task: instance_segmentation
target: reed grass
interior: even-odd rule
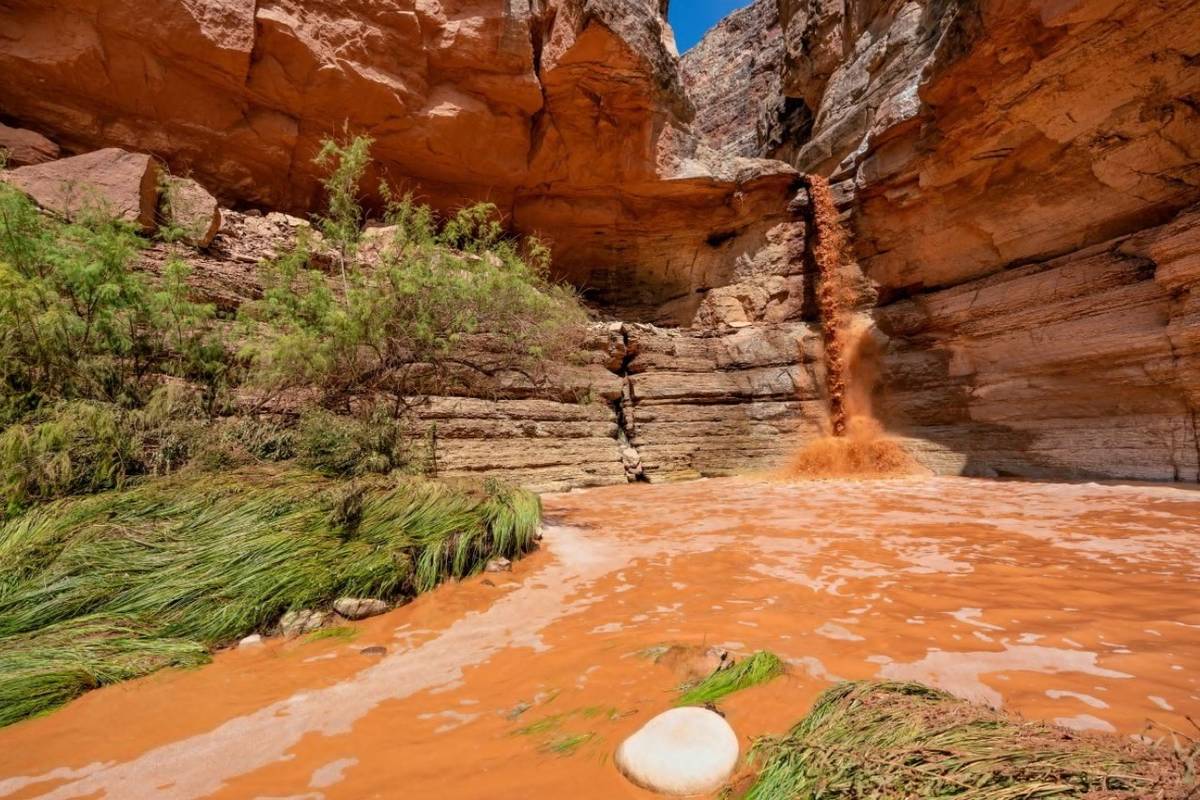
[[[732,665],[715,671],[701,682],[688,688],[678,699],[676,705],[681,706],[713,704],[735,692],[771,681],[786,672],[786,665],[779,657],[768,651],[758,651],[751,656]]]
[[[195,476],[150,480],[132,488],[40,506],[0,525],[0,727],[48,710],[89,689],[143,675],[166,666],[189,666],[204,662],[212,650],[250,634],[269,630],[288,610],[326,607],[338,596],[375,597],[389,601],[431,589],[443,580],[471,575],[495,557],[515,558],[532,548],[541,512],[537,496],[494,481],[472,491],[422,479],[379,478],[353,486],[305,472],[252,470],[199,479]]]
[[[1116,798],[1186,797],[1186,792],[1177,791],[1182,770],[1172,757],[1117,740],[1078,734],[1052,726],[1018,721],[985,707],[968,704],[939,691],[911,683],[848,682],[835,687],[820,697],[809,714],[783,737],[759,739],[751,753],[759,765],[757,778],[744,800],[879,800],[895,798],[969,798],[973,800],[1026,800],[1050,798]]]

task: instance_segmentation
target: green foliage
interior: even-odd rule
[[[504,240],[504,232],[498,220],[499,210],[493,203],[480,203],[462,209],[446,223],[439,238],[441,243],[451,248],[470,253],[480,254],[494,250],[507,244]]]
[[[11,425],[0,434],[0,519],[18,513],[32,503],[77,494],[87,494],[123,486],[130,477],[147,474],[166,474],[183,466],[208,434],[202,420],[202,404],[196,392],[180,385],[163,385],[142,409],[132,410],[93,401],[62,401],[31,416],[27,421]]]
[[[297,448],[300,464],[330,477],[351,477],[372,474],[385,474],[410,465],[409,438],[403,424],[381,409],[357,417],[340,416],[321,410],[309,412],[301,419],[297,440]]]
[[[779,657],[768,651],[758,651],[749,658],[737,662],[731,666],[718,669],[698,684],[688,687],[678,700],[677,705],[700,705],[714,703],[735,692],[768,682],[785,673],[786,665]]]
[[[375,480],[359,486],[357,519],[353,527],[344,525],[346,494],[341,486],[308,473],[245,471],[202,479],[177,477],[146,481],[128,490],[41,506],[0,525],[0,726],[46,710],[90,688],[150,672],[163,666],[197,664],[214,647],[272,627],[286,611],[326,606],[339,596],[365,596],[393,600],[479,570],[493,557],[516,557],[532,548],[539,519],[537,497],[496,484],[476,494],[421,480]],[[516,519],[522,528],[499,530]]]
[[[547,250],[535,241],[526,244],[523,258],[515,242],[504,238],[494,205],[477,205],[463,210],[438,231],[431,211],[406,195],[398,199],[384,186],[388,222],[395,226],[393,238],[367,263],[356,258],[362,217],[356,194],[369,149],[369,140],[358,138],[347,144],[326,143],[323,162],[336,166],[327,184],[331,210],[319,226],[343,256],[340,280],[333,282],[313,266],[313,242],[303,237],[294,249],[264,266],[264,299],[244,308],[243,319],[261,334],[244,351],[254,364],[259,387],[272,393],[314,384],[323,390],[322,406],[347,408],[352,398],[363,397],[387,404],[400,417],[412,401],[426,395],[478,388],[505,374],[519,373],[530,377],[544,359],[574,351],[585,316],[572,292],[547,280]]]
[[[359,136],[344,142],[326,138],[314,160],[314,164],[330,170],[323,183],[328,197],[328,211],[318,222],[326,241],[338,249],[343,259],[351,257],[360,240],[364,215],[358,196],[360,183],[370,160],[370,149],[373,142],[369,137]]]
[[[110,406],[80,401],[59,404],[38,423],[12,425],[0,435],[0,501],[6,514],[16,513],[30,502],[77,493],[88,493],[120,486],[130,473],[135,457],[134,444],[116,412]]]
[[[190,302],[187,296],[187,266],[175,259],[167,264],[159,285],[153,286],[131,266],[143,243],[130,225],[91,214],[71,224],[44,217],[22,193],[0,184],[0,421],[7,424],[58,400],[98,400],[133,408],[144,404],[165,375],[198,381],[215,397],[225,373],[225,349],[212,329],[213,308]]]
[[[759,739],[751,753],[760,763],[758,778],[744,798],[748,800],[870,800],[959,797],[974,800],[1018,800],[1024,798],[1079,798],[1095,796],[1126,798],[1184,795],[1161,791],[1161,782],[1179,778],[1183,767],[1149,758],[1134,758],[1115,741],[1110,746],[1082,737],[1069,736],[1046,725],[1017,722],[989,709],[964,703],[942,692],[910,683],[849,682],[832,688],[820,697],[809,714],[783,737]]]

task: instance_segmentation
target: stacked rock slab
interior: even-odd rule
[[[798,442],[820,435],[825,410],[821,398],[821,341],[815,325],[804,322],[745,321],[745,312],[737,325],[712,328],[663,328],[644,323],[596,322],[573,363],[547,365],[535,383],[522,376],[499,377],[472,396],[427,397],[415,406],[419,436],[432,446],[433,464],[440,477],[477,479],[500,474],[541,492],[622,483],[632,480],[669,481],[765,469],[784,463]],[[308,223],[281,213],[255,216],[224,210],[224,227],[204,253],[182,245],[156,244],[142,253],[142,269],[157,274],[172,256],[185,258],[191,267],[189,282],[197,299],[215,304],[230,319],[241,305],[262,296],[258,262],[283,252]],[[295,414],[296,408],[284,400],[276,411]]]

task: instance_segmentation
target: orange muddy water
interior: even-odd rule
[[[732,697],[721,706],[742,739],[787,728],[833,680],[879,676],[928,682],[966,697],[1078,728],[1136,734],[1149,719],[1181,729],[1200,711],[1200,493],[1169,487],[1042,484],[939,478],[870,482],[774,483],[744,479],[711,480],[676,486],[633,485],[548,496],[545,546],[507,574],[482,576],[440,589],[393,613],[354,626],[354,639],[278,642],[221,653],[210,667],[173,671],[92,693],[52,715],[0,730],[0,798],[306,798],[634,798],[651,796],[627,784],[612,766],[611,754],[621,739],[672,703],[678,673],[638,653],[664,643],[721,645],[738,655],[769,648],[792,664],[789,676]]]

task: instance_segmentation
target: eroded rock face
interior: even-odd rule
[[[786,143],[803,136],[805,126],[811,127],[812,115],[807,106],[785,97],[782,86],[785,46],[777,0],[758,0],[745,8],[732,13],[685,55],[682,62],[685,87],[699,111],[693,126],[708,144],[727,156],[758,157],[767,152],[778,153]]]
[[[886,306],[874,312],[879,326],[892,337],[884,355],[875,407],[892,429],[906,431],[925,462],[939,471],[967,474],[1195,481],[1200,479],[1197,381],[1200,365],[1196,288],[1200,283],[1200,210],[1184,212],[1171,223],[1076,252]]]
[[[209,246],[222,224],[222,218],[216,199],[203,187],[192,179],[173,177],[166,182],[161,199],[161,212],[165,221],[175,227],[185,240],[197,247],[204,248]]]
[[[704,65],[730,64],[727,75],[689,86],[708,145],[787,159],[801,170],[829,175],[861,269],[878,295],[862,298],[888,336],[876,404],[891,429],[909,433],[909,444],[927,464],[942,472],[1196,480],[1197,470],[1196,334],[1195,204],[1200,201],[1200,6],[1179,0],[1148,4],[1126,0],[951,3],[934,0],[870,1],[758,0],[741,18],[759,21],[764,42],[781,36],[782,47],[765,47],[783,97],[813,112],[811,129],[780,113],[770,125],[731,112],[770,82],[746,72],[737,49],[747,47],[734,18],[684,57],[686,75]],[[709,298],[725,319],[738,311],[716,291]]]
[[[1132,0],[951,3],[938,0],[811,2],[804,0],[761,0],[752,7],[765,20],[767,6],[776,3],[784,49],[776,67],[783,94],[810,109],[816,118],[811,131],[776,121],[790,132],[782,140],[757,137],[754,155],[785,157],[801,169],[829,176],[850,209],[856,250],[865,270],[887,293],[950,286],[1020,262],[1057,256],[1161,223],[1200,198],[1200,73],[1195,67],[1200,30],[1200,7],[1186,0],[1147,4]],[[701,128],[715,147],[745,139],[757,124],[747,119],[740,130],[720,123],[757,85],[738,76],[718,96],[696,94]],[[738,47],[719,27],[709,46]],[[685,58],[721,63],[701,46]]]
[[[695,292],[728,282],[731,255],[751,254],[786,214],[796,175],[782,163],[720,159],[700,144],[688,125],[694,112],[680,81],[677,56],[662,0],[405,0],[384,4],[358,0],[172,0],[148,18],[143,5],[115,0],[16,0],[5,8],[5,34],[0,40],[0,104],[7,114],[59,135],[61,144],[74,151],[114,145],[159,156],[177,173],[191,175],[222,199],[301,214],[320,205],[318,168],[311,162],[322,138],[346,130],[373,136],[377,169],[364,183],[373,189],[382,176],[446,212],[480,199],[497,203],[515,229],[543,235],[553,247],[561,273],[596,298],[647,318],[687,324],[700,301]]]

